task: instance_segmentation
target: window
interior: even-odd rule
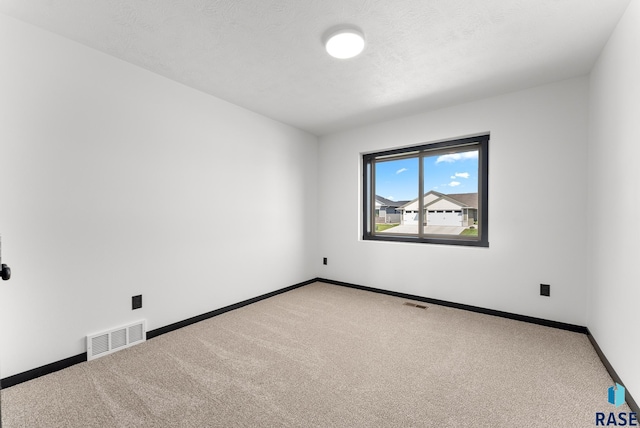
[[[413,242],[488,247],[488,149],[489,135],[477,136],[367,154],[363,155],[363,239],[371,240]],[[397,215],[381,217],[376,208],[382,201],[395,207]]]

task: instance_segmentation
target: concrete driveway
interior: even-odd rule
[[[448,226],[426,226],[424,229],[425,234],[437,234],[458,235],[468,227]],[[383,231],[376,233],[383,234],[418,234],[418,224],[410,225],[402,224]]]

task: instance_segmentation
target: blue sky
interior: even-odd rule
[[[478,151],[472,151],[459,153],[435,156],[425,157],[424,162],[425,193],[432,189],[446,194],[459,193],[468,193],[477,192],[478,184]],[[396,201],[414,199],[418,197],[418,190],[419,158],[396,160],[376,163],[376,173],[375,194]]]

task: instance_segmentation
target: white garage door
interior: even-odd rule
[[[427,221],[427,225],[434,226],[462,226],[462,211],[428,211]]]
[[[409,212],[404,212],[403,217],[403,224],[418,224],[418,212],[416,211],[407,211]]]

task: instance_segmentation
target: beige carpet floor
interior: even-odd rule
[[[630,411],[626,404],[618,409],[607,403],[607,388],[613,383],[585,335],[429,304],[427,310],[406,305],[404,299],[320,283],[314,283],[150,340],[145,343],[1,391],[3,428],[64,427],[503,427],[594,427],[595,412]]]

